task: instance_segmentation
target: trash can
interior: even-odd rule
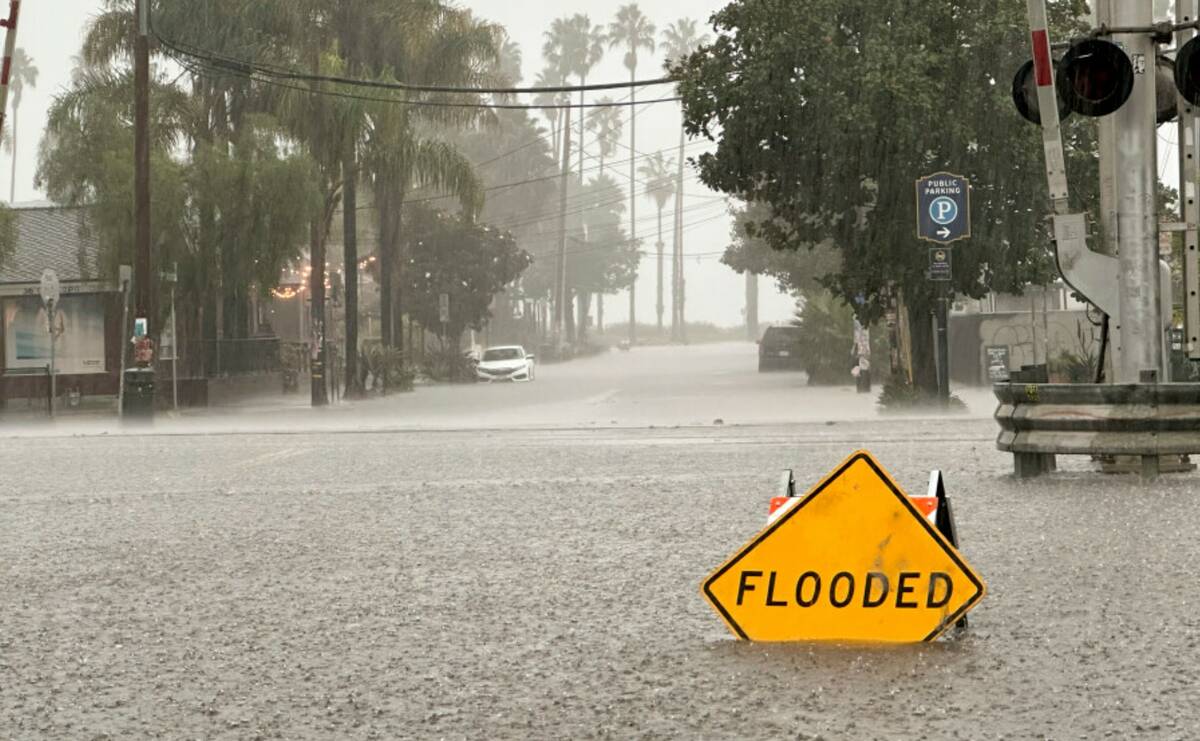
[[[155,400],[155,371],[150,368],[135,368],[126,370],[123,403],[123,417],[128,420],[139,420],[150,421],[153,416]]]

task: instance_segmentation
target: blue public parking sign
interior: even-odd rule
[[[945,172],[939,172],[920,179],[916,182],[918,238],[941,244],[947,244],[971,237],[970,206],[970,183],[965,177]]]

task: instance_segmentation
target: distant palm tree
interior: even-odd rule
[[[27,55],[23,48],[16,47],[12,60],[12,71],[10,81],[10,87],[12,94],[12,116],[11,139],[12,154],[10,194],[10,204],[15,203],[15,187],[17,171],[18,141],[18,115],[24,89],[26,85],[32,88],[36,87],[39,71],[33,63],[33,59]]]
[[[498,79],[507,85],[518,85],[523,79],[522,65],[523,55],[520,45],[506,36],[499,49],[499,57],[495,73]]]
[[[603,30],[600,26],[593,26],[587,14],[576,14],[567,21],[567,36],[565,40],[565,46],[571,71],[579,77],[581,87],[587,85],[587,78],[593,68],[603,59],[605,38]],[[579,172],[582,179],[584,155],[583,143],[585,123],[582,107],[585,103],[585,92],[581,89],[579,101],[581,107],[579,119]]]
[[[553,144],[554,160],[559,163],[561,148],[560,123],[562,115],[562,109],[554,107],[542,108],[542,114],[547,120],[550,125]],[[538,87],[559,87],[565,83],[565,78],[554,64],[547,64],[546,68],[536,76],[534,84]],[[540,106],[557,106],[562,105],[566,96],[562,93],[541,92],[534,99],[534,104]]]
[[[685,302],[685,290],[686,282],[684,278],[682,212],[683,208],[685,147],[686,139],[684,129],[681,124],[678,160],[678,182],[676,190],[676,208],[673,255],[672,322],[672,339],[676,341],[686,341]],[[709,42],[709,36],[698,33],[698,24],[695,20],[684,18],[668,26],[662,34],[662,44],[666,52],[668,66],[682,63],[685,58]]]
[[[599,152],[599,174],[602,178],[605,173],[605,163],[607,158],[614,153],[623,130],[623,122],[619,108],[608,105],[614,103],[610,97],[603,97],[596,102],[604,107],[595,108],[587,118],[587,128],[596,135]]]
[[[676,186],[673,159],[663,157],[662,152],[657,152],[639,168],[645,181],[645,194],[656,203],[658,214],[657,272],[657,325],[660,335],[663,329],[664,299],[664,270],[663,213],[667,204],[676,193]]]
[[[637,82],[636,72],[639,60],[639,51],[654,52],[656,48],[655,36],[656,28],[640,10],[635,2],[619,7],[615,20],[608,25],[608,41],[610,48],[625,48],[624,66],[629,69],[631,82]],[[636,89],[630,89],[630,126],[631,130],[630,187],[631,206],[630,211],[630,238],[632,246],[637,249],[636,216],[636,104]],[[636,343],[636,285],[637,271],[636,268],[630,286],[630,343]]]

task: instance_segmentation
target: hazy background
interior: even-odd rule
[[[37,87],[25,91],[21,107],[16,202],[40,201],[45,195],[34,187],[37,153],[47,110],[54,95],[68,83],[87,20],[100,8],[99,0],[44,0],[23,5],[18,42],[33,59],[40,72]],[[684,207],[696,206],[684,214],[687,259],[688,319],[730,326],[743,323],[745,280],[719,262],[719,253],[728,245],[731,220],[721,215],[726,209],[721,201],[687,198]],[[474,0],[460,3],[485,18],[504,25],[522,49],[526,84],[531,84],[543,65],[541,54],[543,34],[554,18],[587,12],[593,23],[608,26],[621,2],[617,0],[562,0],[552,3]],[[674,103],[638,107],[638,151],[648,154],[663,148],[670,157],[677,153],[680,110]],[[640,0],[639,5],[660,31],[683,16],[698,19],[706,26],[708,17],[725,3],[721,0]],[[780,294],[772,280],[760,279],[760,322],[785,321],[792,317],[794,302],[790,296]],[[641,322],[654,321],[655,268],[652,258],[647,258],[640,271],[638,310]],[[611,50],[588,82],[627,81],[621,50]],[[606,302],[606,318],[613,324],[627,319],[627,299],[623,296]],[[637,77],[647,79],[660,76],[662,56],[643,55]],[[673,97],[669,87],[642,90],[638,98]],[[642,222],[639,226],[644,249],[652,252],[655,240]],[[688,180],[687,193],[711,195],[693,175]],[[639,195],[638,217],[652,213],[652,203]],[[687,150],[690,157],[704,150],[695,144]],[[629,153],[621,148],[615,158],[626,159]],[[7,195],[7,177],[0,193]],[[628,145],[628,126],[623,141]],[[6,170],[8,153],[2,159]]]

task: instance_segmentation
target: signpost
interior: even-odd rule
[[[952,281],[952,253],[950,247],[935,247],[929,249],[929,280],[937,282],[947,281]]]
[[[945,245],[971,236],[970,202],[970,183],[965,177],[944,172],[939,172],[916,180],[917,214],[917,238]]]
[[[52,418],[55,413],[56,383],[56,341],[59,334],[56,319],[58,304],[61,294],[60,282],[55,271],[51,269],[45,269],[41,277],[40,294],[47,313],[47,326],[50,339],[49,388],[49,414]]]
[[[949,301],[946,286],[952,279],[952,253],[947,245],[971,237],[970,198],[970,183],[965,177],[946,172],[938,172],[916,180],[917,226],[917,239],[933,242],[941,247],[930,250],[929,279],[938,283],[937,332],[937,343],[939,386],[939,396],[945,404],[949,399],[949,374],[948,327]]]
[[[702,587],[702,594],[737,638],[756,641],[830,641],[905,642],[932,641],[957,622],[984,597],[987,588],[946,536],[937,530],[869,453],[859,450],[706,579]]]

